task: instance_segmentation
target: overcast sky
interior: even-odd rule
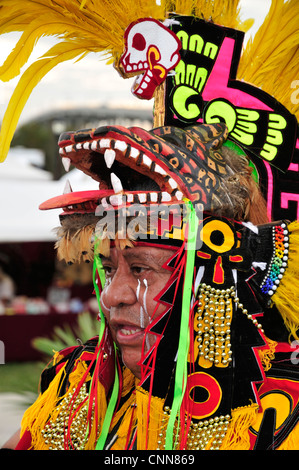
[[[21,123],[41,114],[56,109],[76,107],[96,107],[104,105],[111,106],[123,106],[152,108],[152,102],[145,102],[134,97],[130,91],[132,80],[125,80],[121,78],[111,65],[107,65],[95,54],[90,54],[78,63],[67,62],[56,67],[42,80],[34,90],[23,111],[20,121]],[[255,24],[248,34],[255,31],[263,20],[269,9],[270,0],[241,0],[242,14],[243,18],[255,18]],[[0,82],[0,122],[4,114],[5,109],[19,78],[17,78],[7,83]],[[0,63],[2,63],[14,45],[17,37],[14,33],[0,36]],[[45,52],[54,41],[44,38],[38,43],[31,60],[35,60]]]

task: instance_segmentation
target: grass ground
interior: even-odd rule
[[[28,392],[37,393],[39,383],[40,375],[45,365],[41,362],[10,362],[12,363],[0,364],[0,393],[21,393]]]
[[[68,346],[72,346],[77,344],[77,337],[83,342],[94,336],[97,332],[99,327],[99,323],[96,317],[88,312],[78,315],[78,325],[74,333],[71,328],[66,326],[62,327],[58,327],[54,329],[55,334],[53,338],[35,338],[35,348],[45,355],[45,362],[11,362],[4,364],[0,364],[0,393],[17,393],[30,392],[37,393],[39,384],[40,374],[46,365],[47,359],[50,360],[54,351],[58,351]]]

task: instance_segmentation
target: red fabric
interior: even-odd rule
[[[15,450],[29,450],[31,446],[31,443],[32,441],[30,432],[26,430],[23,435],[16,447]]]

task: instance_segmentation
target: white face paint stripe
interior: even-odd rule
[[[140,328],[144,328],[145,324],[144,313],[144,311],[141,305],[140,307]]]
[[[148,287],[147,280],[145,279],[143,279],[143,283],[145,286],[145,290],[143,298],[143,308],[147,315],[149,317],[146,304],[146,299]]]
[[[138,284],[136,290],[136,297],[139,303],[140,284],[140,280],[138,278]]]
[[[102,297],[101,295],[100,302],[104,308],[107,312],[110,312],[111,308],[108,308],[105,304],[102,298]]]
[[[144,312],[142,306],[140,306],[140,328],[144,328],[145,322],[144,316]],[[140,289],[141,283],[140,285],[140,281],[138,278],[137,282],[138,282],[136,290],[136,297],[138,302],[140,303],[139,297],[140,293]]]
[[[103,295],[104,290],[110,286],[111,282],[111,278],[106,278],[104,287],[102,293]],[[111,307],[109,308],[106,306],[103,300],[102,295],[101,294],[100,301],[100,302],[104,308],[107,312],[110,312],[111,308]]]

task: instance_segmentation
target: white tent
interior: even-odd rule
[[[63,193],[65,184],[68,178],[74,191],[81,191],[85,190],[98,189],[98,183],[97,183],[76,169],[72,170],[58,181],[51,180],[51,174],[33,166],[32,163],[38,163],[40,156],[35,149],[11,149],[6,161],[0,164],[0,242],[51,241],[55,239],[53,229],[59,225],[59,217],[60,209],[55,210],[43,211],[39,210],[39,205],[46,200]]]

